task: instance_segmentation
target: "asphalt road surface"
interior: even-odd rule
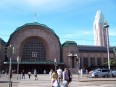
[[[74,73],[72,81],[69,85],[69,87],[116,87],[116,78],[89,78],[85,75],[80,77],[80,78],[75,74]],[[13,75],[12,82],[13,80],[12,87],[51,87],[51,83],[50,76],[48,74],[44,75],[45,74],[39,74],[38,76],[38,80],[35,80],[34,75],[31,76],[31,79],[29,79],[27,75],[26,75],[25,79],[20,79],[20,75],[17,81],[17,75],[15,75],[17,74]],[[0,87],[9,87],[8,79],[9,78],[4,75],[1,75],[0,80]]]

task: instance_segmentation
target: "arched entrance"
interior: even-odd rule
[[[22,47],[22,51],[20,52],[22,52],[22,56],[21,60],[22,62],[26,61],[31,62],[41,62],[46,60],[46,48],[44,42],[38,38],[34,37],[30,37],[32,38],[27,39],[24,43]]]
[[[38,72],[39,73],[43,73],[44,69],[47,71],[49,71],[50,68],[52,68],[53,64],[47,64],[46,56],[47,54],[47,48],[45,43],[44,40],[41,39],[41,38],[34,36],[32,37],[27,38],[24,42],[23,41],[21,48],[22,46],[21,51],[22,58],[21,56],[21,62],[24,64],[21,64],[20,69],[21,72],[24,68],[25,72],[31,71],[32,73],[35,68]]]

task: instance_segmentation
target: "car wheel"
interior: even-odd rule
[[[103,79],[104,78],[107,76],[103,75]]]
[[[112,77],[114,78],[115,77],[112,73]]]
[[[98,75],[95,75],[95,78],[98,78]]]
[[[107,77],[108,78],[111,76],[108,74]]]

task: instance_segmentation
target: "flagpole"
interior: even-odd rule
[[[36,9],[34,14],[35,22],[37,22],[37,14],[35,13],[37,13]]]
[[[11,79],[12,75],[11,68],[11,59],[10,57],[9,66],[9,87],[12,87]]]
[[[55,71],[56,71],[57,62],[56,58],[54,59]]]
[[[18,81],[19,73],[19,55],[17,58],[17,79]]]

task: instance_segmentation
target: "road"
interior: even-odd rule
[[[70,87],[116,87],[116,78],[88,78],[87,76],[83,76],[79,78],[78,77],[77,75],[73,75],[73,79],[71,83],[70,82]],[[31,76],[31,78],[30,80],[26,74],[26,78],[24,79],[20,79],[18,81],[16,75],[13,75],[12,82],[13,80],[13,86],[11,87],[51,87],[51,82],[50,78],[48,74],[44,75],[45,74],[39,74],[38,76],[38,80],[36,80],[34,79],[34,75]],[[4,81],[8,81],[8,77],[7,79],[3,74],[1,78],[0,76],[0,82]],[[0,87],[8,87],[9,84],[7,83],[0,83]]]

